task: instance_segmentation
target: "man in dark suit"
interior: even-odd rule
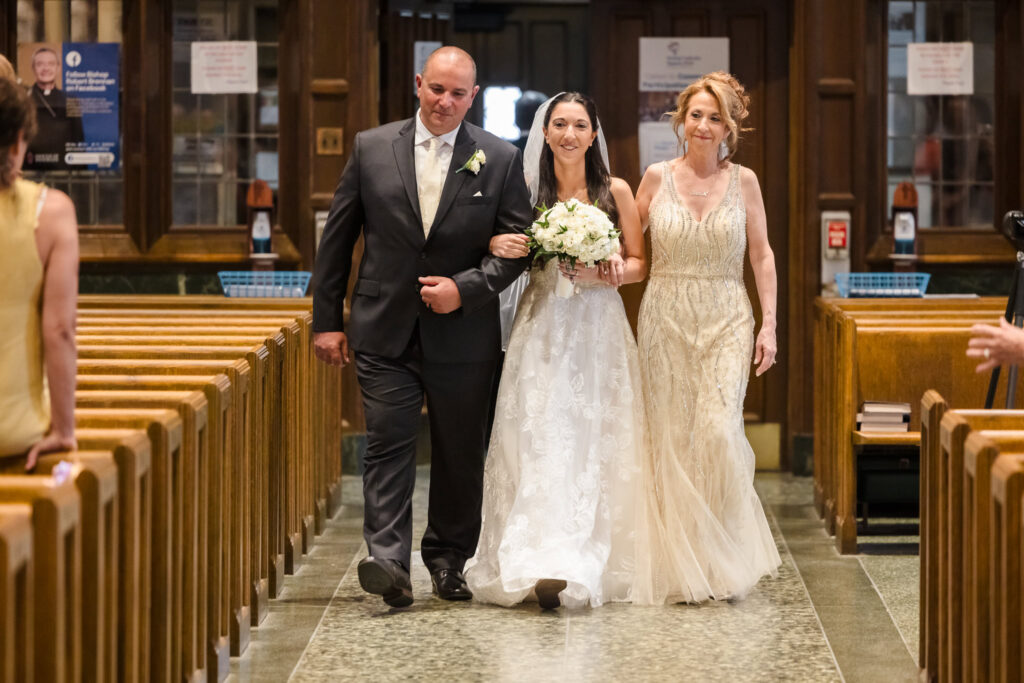
[[[408,606],[413,600],[409,572],[412,543],[412,496],[415,479],[415,446],[424,395],[428,406],[432,447],[428,525],[421,543],[421,555],[431,574],[434,592],[446,600],[471,599],[462,571],[465,561],[474,554],[478,541],[489,395],[501,345],[497,295],[527,266],[527,259],[505,260],[489,254],[489,241],[494,234],[523,231],[532,217],[520,153],[513,146],[463,120],[477,92],[475,64],[469,54],[453,46],[435,50],[415,79],[421,108],[413,118],[359,133],[336,191],[316,259],[314,305],[314,345],[317,358],[336,365],[347,364],[352,347],[363,397],[367,428],[367,449],[363,485],[365,503],[364,533],[370,554],[358,566],[360,585],[392,606]],[[343,303],[350,272],[353,248],[361,232],[366,240],[347,329],[343,326]]]

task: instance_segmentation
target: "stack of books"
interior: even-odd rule
[[[865,401],[861,404],[860,411],[856,414],[857,430],[867,432],[908,432],[911,409],[910,403],[901,402]]]

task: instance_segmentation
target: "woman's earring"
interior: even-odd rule
[[[724,140],[720,144],[718,156],[719,160],[723,160],[729,155],[729,150],[728,146]]]
[[[688,152],[688,140],[684,139],[682,145],[683,156],[685,156]]]

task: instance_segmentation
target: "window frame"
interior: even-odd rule
[[[121,104],[122,168],[124,187],[123,223],[114,225],[82,225],[79,231],[82,263],[129,265],[176,264],[238,265],[250,263],[248,225],[223,226],[209,225],[172,226],[172,82],[173,0],[124,0],[122,15],[122,100]],[[305,8],[309,1],[278,0],[280,18],[278,40],[279,108],[279,168],[299,168],[300,136],[284,133],[297,127],[303,107],[284,103],[287,91],[281,77],[287,71],[286,56],[304,53],[294,15]],[[300,250],[299,219],[299,175],[279,173],[278,203],[274,215],[273,246],[282,266],[294,266],[305,260]],[[11,2],[6,12],[0,12],[0,49],[5,54],[15,55],[17,42],[16,3]]]

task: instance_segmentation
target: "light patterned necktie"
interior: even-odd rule
[[[441,142],[439,138],[433,137],[429,139],[426,157],[418,179],[418,191],[424,235],[428,235],[436,214],[443,183],[443,179],[439,171],[438,154]]]

